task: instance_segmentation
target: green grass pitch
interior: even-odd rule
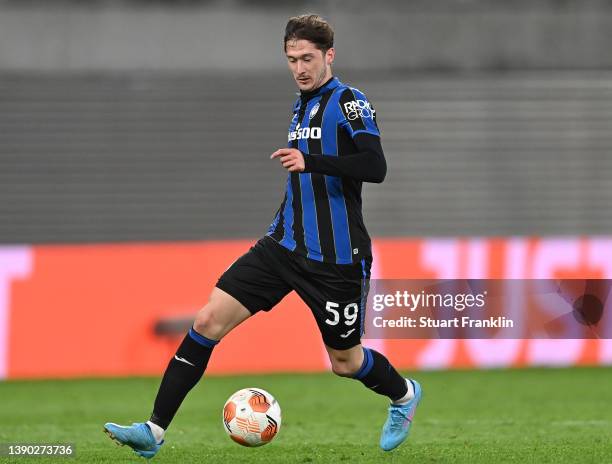
[[[424,372],[414,374],[424,387],[423,401],[416,414],[411,436],[401,447],[387,454],[378,448],[379,433],[386,416],[386,400],[368,391],[358,382],[328,374],[207,377],[191,392],[167,434],[166,443],[152,463],[348,463],[514,463],[598,463],[612,461],[612,368],[575,368],[571,369],[548,369]],[[0,383],[0,443],[70,442],[76,444],[76,458],[0,458],[0,462],[73,462],[104,463],[145,462],[126,447],[117,447],[102,431],[103,422],[129,423],[147,418],[159,382],[158,378],[130,378],[53,381],[12,381]],[[264,388],[276,396],[283,410],[283,423],[279,434],[272,443],[260,448],[244,448],[231,441],[224,432],[221,419],[222,406],[229,395],[238,389],[253,386]]]

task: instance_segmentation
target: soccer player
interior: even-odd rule
[[[149,421],[128,426],[107,423],[104,427],[110,437],[122,444],[127,444],[140,456],[152,458],[163,443],[164,435],[183,400],[203,375],[214,348],[229,331],[259,311],[269,311],[291,291],[295,291],[310,308],[319,328],[335,375],[357,379],[371,390],[390,399],[387,419],[382,431],[380,446],[389,451],[404,441],[408,435],[415,410],[421,398],[421,387],[415,380],[403,378],[382,354],[361,345],[371,262],[371,243],[362,218],[361,182],[381,183],[386,175],[386,165],[374,109],[362,92],[345,84],[331,74],[334,59],[333,30],[325,20],[315,14],[292,17],[285,26],[284,47],[289,69],[301,93],[294,105],[288,133],[288,147],[279,149],[271,154],[288,172],[284,199],[267,232],[246,254],[237,259],[219,279],[207,303],[196,315],[194,323],[166,368]]]

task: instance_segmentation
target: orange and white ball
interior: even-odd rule
[[[271,394],[264,390],[257,388],[246,388],[238,391],[229,397],[223,408],[223,418],[224,428],[232,440],[244,446],[253,447],[259,446],[269,443],[277,434],[281,425],[281,410],[279,404]]]

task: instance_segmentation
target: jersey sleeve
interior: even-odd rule
[[[340,119],[339,123],[349,134],[352,138],[361,133],[368,133],[376,136],[380,136],[379,129],[376,120],[376,113],[373,107],[365,95],[359,90],[352,88],[346,88],[342,93],[339,100],[340,112]]]
[[[315,154],[310,154],[304,157],[305,167],[304,172],[311,172],[340,177],[347,177],[364,182],[382,183],[386,174],[387,168],[385,159],[379,136],[363,133],[358,133],[354,139],[355,145],[359,152],[341,156],[330,156]]]

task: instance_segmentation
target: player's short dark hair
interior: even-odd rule
[[[334,46],[334,32],[329,23],[321,17],[313,14],[291,17],[286,26],[283,45],[286,52],[286,42],[293,40],[306,40],[312,42],[317,48],[325,53],[328,50]]]

